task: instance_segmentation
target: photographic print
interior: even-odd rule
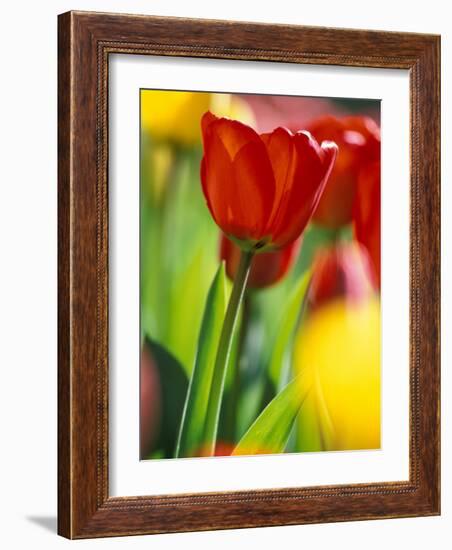
[[[440,507],[440,36],[427,34],[78,12],[60,14],[58,25],[58,533],[70,539],[439,515]]]
[[[140,191],[140,300],[141,322],[140,403],[140,459],[156,459],[380,449],[380,102],[376,100],[236,94],[142,89],[140,93],[141,184]]]

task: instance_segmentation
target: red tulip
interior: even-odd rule
[[[353,243],[343,243],[332,247],[319,250],[313,260],[313,272],[308,295],[308,307],[311,311],[333,300],[341,298],[351,302],[357,302],[367,298],[374,293],[376,283],[369,257],[364,247],[354,241]]]
[[[144,343],[141,354],[140,369],[140,456],[143,460],[150,452],[157,436],[160,426],[161,407],[160,398],[160,383],[157,369],[149,347]]]
[[[256,289],[268,287],[280,281],[287,273],[292,265],[299,249],[301,239],[297,239],[281,249],[269,252],[264,252],[253,257],[248,282],[248,286]],[[226,273],[231,280],[234,280],[239,265],[241,250],[237,245],[222,234],[220,246],[220,258],[225,261]]]
[[[356,190],[358,177],[362,167],[380,158],[380,131],[378,126],[372,119],[362,116],[354,116],[339,118],[327,116],[319,119],[307,128],[317,140],[330,139],[337,143],[339,150],[338,156],[327,185],[313,216],[313,220],[317,223],[332,228],[337,228],[352,222],[352,211]]]
[[[284,128],[277,128],[271,133],[257,134],[252,128],[234,120],[216,117],[208,111],[202,118],[204,153],[201,165],[201,178],[203,190],[209,209],[216,223],[228,237],[238,244],[242,250],[250,251],[280,249],[298,238],[308,223],[317,205],[335,160],[337,147],[334,143],[325,141],[321,145],[307,132],[294,133]]]
[[[357,192],[353,210],[354,228],[356,239],[365,246],[372,260],[376,278],[380,287],[381,283],[381,216],[380,163],[376,162],[366,167],[361,171],[358,183]]]

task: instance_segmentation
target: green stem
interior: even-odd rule
[[[244,294],[250,270],[253,253],[252,251],[242,251],[239,266],[235,276],[232,291],[226,312],[220,337],[215,363],[204,430],[204,439],[209,456],[213,456],[215,451],[219,417],[226,374],[226,368],[231,348],[232,338],[238,315],[238,313]]]
[[[232,380],[229,397],[227,423],[227,440],[236,443],[237,427],[237,414],[239,403],[239,399],[242,382],[241,369],[241,361],[245,347],[245,343],[247,339],[251,305],[250,302],[250,295],[248,292],[243,299],[243,303],[240,327],[238,338],[236,357],[230,368],[233,367]]]

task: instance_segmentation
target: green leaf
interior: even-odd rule
[[[319,405],[318,400],[311,395],[310,398],[305,401],[302,412],[298,415],[296,423],[296,442],[295,449],[299,452],[316,452],[325,450],[323,441],[325,440],[322,430],[322,425],[319,413]],[[316,391],[320,391],[318,387]]]
[[[225,313],[226,304],[225,275],[224,265],[221,264],[214,278],[207,296],[199,337],[195,361],[186,398],[178,439],[175,456],[179,457],[190,456],[202,447],[204,430],[217,350]]]
[[[213,456],[215,452],[221,408],[230,356],[231,350],[240,310],[242,305],[247,282],[251,267],[253,252],[242,250],[238,267],[235,275],[231,293],[224,319],[216,355],[208,404],[204,429],[204,436],[206,451],[208,456]]]
[[[241,392],[238,414],[236,435],[240,438],[244,435],[256,418],[276,395],[274,384],[269,378],[268,373],[265,369],[261,369],[258,373],[254,375],[254,380],[249,377],[245,378]]]
[[[290,358],[288,354],[298,320],[300,316],[304,300],[310,279],[310,272],[308,271],[301,277],[288,299],[279,324],[279,329],[275,339],[274,345],[270,360],[269,371],[270,377],[276,388],[280,388],[287,383],[288,374],[290,374]]]
[[[160,388],[161,409],[160,428],[158,437],[156,443],[153,445],[154,453],[160,453],[166,458],[170,458],[174,456],[175,444],[181,420],[184,404],[184,402],[188,387],[188,379],[182,366],[164,347],[146,337],[144,345],[148,346],[153,359],[157,368]]]
[[[206,295],[218,266],[218,248],[219,230],[206,206],[199,179],[200,150],[177,149],[170,145],[147,144],[143,144],[142,158],[143,162],[141,188],[141,319],[143,332],[172,352],[190,377],[193,366]],[[165,177],[158,185],[155,180],[158,169],[152,164],[158,149],[166,147],[171,159]],[[157,194],[148,191],[157,185],[159,189]]]
[[[247,431],[233,451],[232,455],[240,455],[267,454],[280,453],[284,451],[296,418],[307,394],[307,391],[301,391],[301,387],[298,376],[288,384],[267,406]]]
[[[194,241],[191,245],[191,256],[184,265],[180,266],[180,273],[174,273],[172,278],[173,282],[167,305],[168,311],[172,313],[167,333],[167,340],[168,346],[179,360],[190,378],[196,356],[197,344],[204,311],[206,297],[218,267],[218,260],[216,256],[212,258],[206,244],[206,238],[203,243]],[[177,265],[177,260],[172,263]]]

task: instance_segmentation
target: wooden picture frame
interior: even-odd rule
[[[59,16],[58,109],[58,232],[58,533],[69,538],[80,538],[387,518],[436,515],[440,513],[440,181],[440,38],[433,35],[230,22],[82,12],[70,12]],[[233,59],[363,67],[406,69],[410,72],[411,143],[410,230],[410,481],[215,493],[138,497],[110,497],[108,489],[108,228],[108,101],[109,55],[115,53]]]

